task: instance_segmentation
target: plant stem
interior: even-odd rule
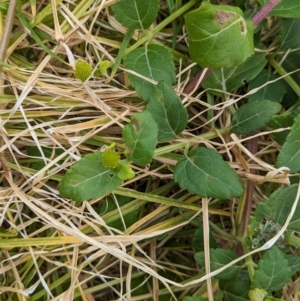
[[[268,60],[271,65],[280,75],[284,76],[284,79],[294,91],[300,98],[300,88],[299,86],[293,79],[290,75],[287,75],[287,73],[283,67],[275,60],[273,56],[268,59],[270,60]]]
[[[266,16],[283,0],[270,0],[267,4],[260,9],[256,15],[252,18],[252,22],[253,22],[255,27],[266,18]]]
[[[10,0],[10,2],[6,17],[5,25],[3,34],[1,38],[0,47],[0,62],[2,62],[5,60],[7,48],[8,47],[9,39],[12,29],[14,17],[17,1],[18,0]],[[3,66],[1,63],[0,68],[0,74],[1,74]]]
[[[156,149],[154,153],[155,156],[159,156],[165,154],[178,150],[185,147],[187,144],[191,145],[195,145],[201,143],[201,141],[210,140],[219,136],[222,136],[227,134],[230,133],[231,127],[227,127],[225,128],[219,129],[218,131],[212,130],[206,133],[200,135],[191,139],[192,140],[181,142],[175,143],[165,146]]]

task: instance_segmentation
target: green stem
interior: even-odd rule
[[[284,79],[294,91],[300,98],[300,88],[299,86],[293,79],[290,75],[288,75],[284,68],[275,60],[273,56],[269,58],[269,62],[274,69],[282,76],[283,76]]]
[[[164,146],[156,149],[154,153],[154,156],[158,156],[172,152],[183,148],[188,144],[192,146],[201,143],[201,141],[210,140],[222,135],[222,136],[230,133],[231,128],[230,127],[226,127],[226,128],[219,129],[218,131],[214,130],[214,129],[206,133],[202,134],[187,141],[183,142],[174,143],[170,145]]]
[[[10,0],[10,2],[9,7],[7,12],[5,26],[3,34],[1,38],[0,47],[0,62],[2,62],[5,60],[7,49],[9,43],[9,39],[12,29],[15,12],[16,8],[17,0]],[[3,66],[1,63],[0,68],[0,74],[1,74]]]
[[[125,56],[130,52],[137,48],[149,40],[152,39],[153,36],[159,32],[166,26],[185,12],[198,2],[200,1],[198,0],[190,0],[190,1],[175,12],[164,20],[159,24],[152,30],[148,32],[145,36],[138,40],[136,43],[126,50],[124,56]]]

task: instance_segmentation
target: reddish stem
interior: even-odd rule
[[[253,22],[255,27],[266,18],[266,16],[283,0],[270,0],[266,5],[262,7],[252,19],[252,23]]]

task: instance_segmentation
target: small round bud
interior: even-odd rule
[[[75,77],[83,82],[88,79],[88,78],[92,73],[93,68],[92,67],[89,63],[85,61],[80,59],[81,60],[77,60],[75,66],[75,71],[74,73]]]
[[[120,156],[116,151],[112,150],[106,150],[102,155],[102,162],[104,166],[110,169],[115,169],[118,165],[120,160]]]

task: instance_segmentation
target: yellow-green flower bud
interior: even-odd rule
[[[81,60],[77,60],[75,66],[75,71],[74,73],[75,77],[83,82],[88,79],[88,78],[92,73],[93,68],[92,67],[89,63],[85,61],[80,59]]]
[[[102,155],[102,162],[105,167],[111,169],[115,169],[118,165],[120,160],[120,156],[116,151],[112,150],[106,150]]]

